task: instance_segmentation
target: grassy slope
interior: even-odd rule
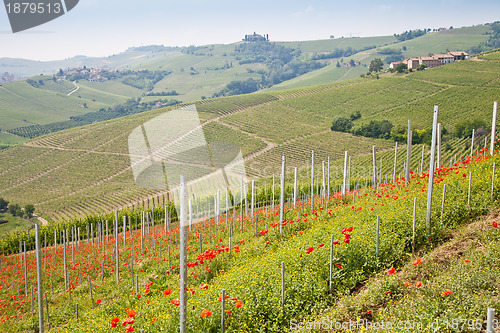
[[[389,119],[396,125],[404,125],[409,117],[415,126],[429,127],[433,105],[441,105],[440,116],[448,130],[465,114],[469,117],[490,117],[492,101],[498,100],[500,71],[497,60],[483,61],[467,61],[404,76],[392,76],[379,79],[359,79],[333,84],[266,94],[261,93],[197,102],[202,121],[213,121],[204,126],[207,137],[234,143],[240,146],[247,163],[247,173],[253,178],[259,179],[278,172],[282,154],[288,157],[287,170],[308,165],[311,149],[316,149],[316,161],[325,161],[329,156],[337,169],[341,168],[337,161],[347,149],[354,156],[352,165],[359,165],[360,173],[367,173],[370,165],[368,156],[356,158],[369,152],[371,146],[376,145],[379,151],[393,147],[394,142],[355,137],[349,134],[335,133],[328,130],[334,116],[347,116],[358,109],[363,116],[355,124],[375,119]],[[56,133],[35,139],[23,147],[17,147],[1,152],[0,195],[23,204],[35,202],[38,210],[53,220],[83,214],[100,212],[136,201],[155,192],[137,187],[134,183],[128,157],[127,137],[134,128],[166,110],[160,109],[141,114]],[[464,145],[458,142],[452,145],[458,149]],[[386,161],[384,172],[391,172]],[[389,151],[385,159],[391,159]],[[419,151],[415,163],[419,162]],[[453,156],[446,155],[446,161]]]
[[[490,37],[483,34],[489,30],[489,25],[461,28],[438,32],[429,33],[423,36],[407,41],[393,44],[385,47],[401,49],[406,45],[407,49],[403,54],[406,57],[426,56],[430,53],[444,53],[448,50],[464,50],[477,45],[481,42],[485,41]],[[368,71],[368,67],[371,61],[376,58],[385,58],[385,55],[378,54],[377,50],[386,48],[383,46],[378,48],[358,53],[348,58],[344,58],[344,62],[348,62],[351,58],[361,63],[361,66],[353,68],[336,68],[336,61],[341,59],[335,59],[329,66],[282,83],[269,89],[271,90],[288,89],[344,80],[354,78]],[[344,48],[351,44],[343,44],[338,47]]]
[[[12,216],[12,215],[4,213],[0,213],[0,220],[8,220],[9,222],[4,224],[0,224],[0,236],[6,235],[13,231],[18,230],[26,229],[33,225],[32,222],[29,221],[22,218]]]

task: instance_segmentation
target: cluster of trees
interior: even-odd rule
[[[172,92],[149,92],[145,95],[148,96],[176,96],[180,94],[175,91],[175,90],[170,91]]]
[[[0,197],[0,212],[7,212],[12,215],[15,216],[30,218],[32,217],[35,210],[34,206],[32,204],[28,204],[24,207],[24,211],[19,204],[11,204],[6,200]]]
[[[400,34],[394,34],[394,36],[398,42],[400,42],[416,38],[421,36],[427,33],[431,29],[415,29],[417,30],[412,30],[406,31]]]
[[[326,66],[326,63],[312,60],[300,59],[301,51],[299,50],[268,42],[255,42],[253,43],[246,43],[235,46],[236,59],[242,64],[258,62],[266,64],[267,71],[261,72],[260,80],[252,78],[242,81],[232,81],[222,90],[213,94],[213,97],[227,96],[250,93],[282,82],[306,73]]]
[[[455,128],[455,135],[460,138],[469,137],[473,136],[472,135],[472,131],[476,129],[476,132],[481,132],[481,128],[482,129],[484,133],[487,126],[484,120],[479,118],[476,118],[471,121],[472,120],[467,120],[465,119],[456,123]]]
[[[486,33],[490,35],[489,39],[487,41],[483,42],[482,42],[477,46],[472,47],[466,51],[470,54],[478,54],[482,52],[494,49],[500,48],[500,21],[497,21],[492,24],[492,30],[493,31]]]
[[[41,80],[36,81],[32,79],[27,79],[26,82],[27,83],[32,86],[36,88],[40,88],[39,87],[44,85],[44,84],[43,80],[39,79]]]
[[[172,72],[170,71],[165,71],[159,70],[153,71],[146,70],[138,72],[132,72],[136,75],[131,75],[127,77],[122,81],[123,83],[143,90],[150,91],[153,89],[155,84],[161,80],[166,76]]]
[[[395,141],[402,142],[406,140],[407,136],[405,127],[395,126],[388,120],[373,120],[367,123],[358,126],[354,126],[354,121],[361,118],[361,114],[360,111],[356,111],[348,117],[338,117],[333,120],[331,130],[334,131],[349,133],[360,136],[372,138],[391,139]],[[427,130],[413,129],[412,141],[414,144],[429,143],[431,139],[431,133]]]

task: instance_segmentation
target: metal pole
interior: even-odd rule
[[[285,203],[284,199],[285,191],[285,156],[282,156],[282,164],[280,182],[281,182],[280,205],[280,233],[282,233],[282,228],[284,217],[284,207]]]
[[[441,166],[441,146],[442,132],[441,123],[438,123],[437,128],[437,148],[436,146],[437,152],[437,168],[440,168]]]
[[[298,172],[298,168],[296,166],[294,169],[294,187],[293,202],[293,206],[296,207],[297,191]]]
[[[394,162],[393,169],[392,182],[395,183],[396,179],[396,172],[397,156],[397,152],[398,144],[396,141],[395,146]]]
[[[413,209],[413,216],[412,241],[412,247],[413,253],[415,251],[415,247],[416,221],[416,209],[417,199],[415,196],[414,200]]]
[[[494,197],[494,193],[495,177],[495,173],[496,163],[493,164],[492,177],[492,179],[491,194],[492,199]]]
[[[486,332],[489,333],[494,333],[496,328],[494,325],[495,313],[493,308],[488,308],[487,311],[487,327]]]
[[[426,216],[427,232],[427,236],[430,237],[431,233],[431,218],[432,198],[434,177],[435,165],[435,153],[437,130],[437,123],[439,106],[434,106],[433,122],[433,126],[431,146],[431,152],[429,172],[428,183],[427,207]]]
[[[310,196],[311,202],[311,216],[313,211],[314,205],[314,150],[312,150],[311,165],[311,192]]]
[[[39,230],[39,226],[37,222],[35,225],[35,235],[36,255],[37,277],[37,283],[38,305],[39,327],[39,332],[42,333],[43,331],[43,298],[42,279],[43,279],[41,270],[40,247]],[[48,319],[48,313],[47,316]],[[48,312],[48,307],[47,310]]]
[[[187,225],[187,191],[185,178],[181,174],[180,179],[180,219],[179,217],[180,225],[180,333],[187,333],[187,295],[186,291],[187,277],[187,238],[188,234]]]
[[[344,171],[343,180],[343,184],[341,192],[342,196],[345,196],[346,192],[347,182],[347,177],[348,159],[348,151],[345,151],[344,162]]]
[[[491,136],[490,141],[491,139],[490,150],[490,154],[493,155],[494,153],[494,144],[496,136],[496,128],[497,110],[497,103],[495,100],[493,108],[492,125]]]
[[[221,304],[221,333],[224,333],[225,329],[225,321],[224,323],[225,315],[225,291],[226,290],[222,289]]]
[[[473,129],[472,132],[471,143],[471,147],[470,156],[472,159],[473,155],[474,143],[475,129]]]
[[[442,197],[441,214],[440,221],[441,219],[441,225],[443,222],[444,208],[445,202],[446,190],[446,186],[448,185],[444,184],[443,189]]]
[[[329,270],[329,291],[331,294],[332,290],[332,283],[333,265],[333,249],[334,235],[332,235],[331,238],[330,251]]]
[[[377,264],[378,266],[379,252],[379,235],[380,221],[380,217],[381,216],[377,215],[376,230],[376,256]]]
[[[115,220],[115,229],[114,227],[115,235],[115,258],[116,263],[115,267],[116,275],[116,283],[119,284],[119,260],[118,241],[118,220]]]
[[[282,307],[284,307],[285,299],[285,266],[283,260],[281,263],[281,283],[282,287],[281,290],[281,303]]]
[[[372,180],[374,188],[376,188],[377,184],[377,170],[376,159],[376,155],[375,146],[372,146],[372,153],[373,165],[373,169]]]

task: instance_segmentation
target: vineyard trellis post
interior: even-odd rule
[[[348,151],[345,151],[344,158],[344,166],[343,183],[341,192],[342,196],[345,196],[346,192],[347,179],[348,157]]]
[[[491,139],[490,150],[490,154],[493,155],[495,150],[494,148],[495,144],[496,132],[497,110],[497,103],[495,100],[493,107],[492,123],[491,136],[490,141]]]
[[[488,308],[487,311],[487,327],[486,332],[489,333],[494,333],[496,329],[494,326],[495,313],[494,308]]]
[[[36,258],[37,280],[38,307],[39,327],[39,332],[42,333],[43,331],[43,293],[42,286],[43,279],[41,269],[40,246],[40,238],[39,234],[40,232],[38,223],[35,223],[35,236]],[[47,320],[48,318],[48,306],[47,308]]]
[[[377,215],[376,226],[376,257],[377,265],[378,267],[379,257],[379,251],[380,241],[379,237],[380,221],[380,217],[381,216]]]
[[[114,225],[115,245],[115,261],[116,279],[116,283],[119,284],[119,260],[118,241],[118,221],[116,218]]]
[[[472,159],[473,155],[474,143],[475,129],[473,129],[472,132],[471,143],[471,147],[470,156]]]
[[[420,169],[420,173],[423,173],[423,166],[424,158],[425,148],[425,144],[423,144],[422,149],[421,158]]]
[[[326,197],[326,178],[325,165],[325,161],[322,161],[322,196],[324,200]]]
[[[427,200],[426,222],[427,226],[427,237],[430,237],[431,233],[431,212],[432,204],[433,184],[434,180],[435,160],[435,153],[437,129],[437,124],[439,107],[436,105],[434,106],[433,121],[433,125],[431,145],[431,152],[429,172]]]
[[[373,164],[372,177],[373,187],[376,188],[377,184],[377,172],[376,157],[376,153],[375,146],[372,146],[372,154]]]
[[[347,177],[346,189],[348,193],[350,191],[351,175],[351,156],[349,156],[348,159]]]
[[[314,207],[314,150],[312,150],[311,159],[311,192],[310,196],[311,204],[311,215],[312,215]]]
[[[285,193],[285,157],[283,154],[282,159],[282,164],[280,180],[280,187],[281,185],[280,192],[280,234],[282,233],[282,229],[284,216],[284,212],[285,198],[284,199]]]
[[[180,224],[180,333],[187,333],[187,293],[186,289],[187,279],[187,244],[188,240],[187,219],[187,190],[184,176],[180,175],[180,219],[179,217]]]
[[[397,154],[398,144],[396,141],[395,146],[394,160],[393,171],[392,178],[392,182],[395,183],[396,179],[396,172],[397,158]]]
[[[331,235],[330,251],[329,266],[329,292],[331,295],[332,291],[332,283],[333,265],[333,249],[334,235]]]
[[[470,206],[471,194],[471,188],[472,176],[472,172],[470,172],[469,175],[468,192],[468,196],[467,205]]]
[[[298,173],[298,169],[296,166],[294,169],[294,185],[293,200],[293,204],[294,208],[296,207],[297,197],[297,189]]]
[[[330,157],[328,157],[327,160],[327,196],[329,199],[330,195]],[[328,201],[327,204],[328,206]]]
[[[406,184],[410,182],[409,174],[410,176],[409,170],[410,172],[411,158],[411,151],[412,139],[411,120],[408,120],[407,139],[407,156],[406,161],[405,178]]]
[[[275,174],[273,174],[272,189],[272,197],[271,210],[274,211],[275,207]]]

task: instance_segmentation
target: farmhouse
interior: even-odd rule
[[[416,69],[418,66],[423,65],[427,68],[431,68],[439,66],[464,59],[470,59],[470,55],[468,53],[461,51],[450,51],[445,54],[437,54],[429,56],[420,57],[412,58],[407,58],[401,62],[408,66],[408,69]],[[398,62],[392,62],[389,67],[394,68],[400,63]]]
[[[251,42],[260,41],[269,41],[269,38],[267,33],[265,36],[263,36],[254,32],[252,35],[245,35],[245,39],[244,37],[243,41]]]

